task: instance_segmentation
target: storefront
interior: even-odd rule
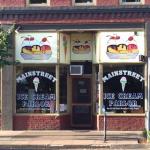
[[[107,116],[107,128],[110,130],[137,130],[141,130],[144,128],[145,120],[144,121],[145,115],[146,104],[145,97],[145,86],[146,82],[145,80],[146,76],[145,71],[145,64],[140,59],[141,55],[145,55],[144,38],[144,31],[112,31],[110,32],[102,32],[99,36],[101,40],[100,43],[100,58],[101,64],[97,68],[97,74],[101,74],[98,79],[97,89],[97,96],[103,98],[97,102],[97,108],[99,116],[97,119],[99,122],[103,122],[103,115],[102,108],[105,108]],[[101,124],[98,125],[100,129],[104,126]]]
[[[143,130],[145,127],[145,109],[146,105],[145,98],[145,63],[141,62],[139,58],[146,53],[144,43],[144,31],[140,30],[131,30],[123,31],[116,30],[107,32],[101,31],[67,32],[38,32],[34,31],[26,32],[18,32],[15,36],[15,40],[16,60],[21,62],[14,69],[16,82],[14,85],[14,104],[13,130],[40,129],[74,129],[78,128],[85,129],[89,128],[103,130],[103,115],[102,108],[106,108],[107,114],[108,130]]]

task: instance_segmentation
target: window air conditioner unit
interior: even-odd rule
[[[83,65],[70,65],[70,75],[82,75],[83,73]]]

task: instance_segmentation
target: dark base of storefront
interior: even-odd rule
[[[68,115],[57,116],[57,115],[50,116],[46,115],[45,116],[41,115],[17,115],[19,116],[14,116],[13,121],[13,130],[68,130],[73,129],[71,126],[70,120],[70,116]],[[145,120],[144,116],[107,116],[107,130],[112,131],[143,131],[145,127]],[[103,116],[94,116],[93,119],[93,127],[90,129],[95,130],[103,130]],[[1,115],[0,117],[0,129],[1,127],[1,122],[2,124]],[[82,129],[84,129],[83,126]]]

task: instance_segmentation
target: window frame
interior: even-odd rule
[[[45,3],[33,4],[30,3],[30,0],[27,0],[27,6],[34,6],[34,7],[38,6],[36,7],[41,6],[50,6],[50,0],[46,0],[48,1]]]
[[[123,0],[120,0],[120,4],[123,5],[135,5],[144,4],[145,2],[145,0],[140,0],[140,2],[123,2]]]
[[[89,6],[96,5],[96,0],[92,0],[92,2],[87,3],[89,2],[78,3],[74,2],[77,0],[73,0],[73,5],[76,6]]]

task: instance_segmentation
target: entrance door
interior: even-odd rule
[[[72,78],[72,120],[71,118],[72,127],[90,127],[92,126],[91,121],[92,123],[92,116],[91,111],[92,113],[91,100],[91,78],[79,77],[75,77],[77,78]]]

